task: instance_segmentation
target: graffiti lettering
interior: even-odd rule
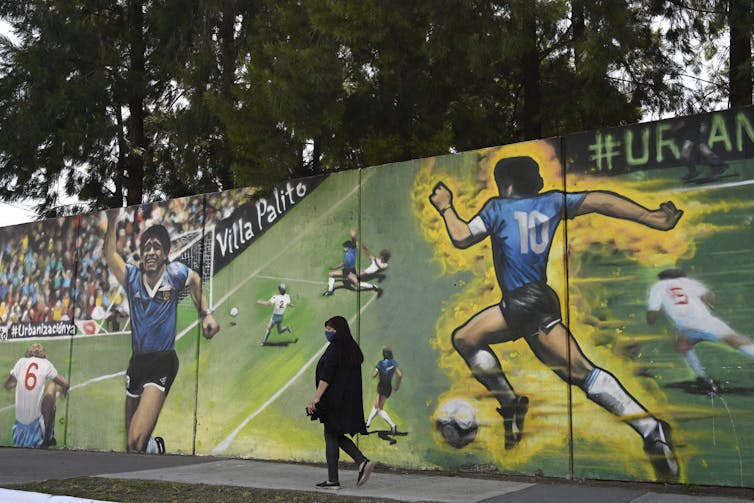
[[[574,135],[566,139],[566,149],[569,153],[568,170],[611,173],[670,166],[682,162],[681,151],[686,142],[704,142],[719,156],[725,160],[742,158],[754,148],[754,114],[750,108],[736,112],[728,111],[709,114],[703,117],[692,117],[631,126],[619,129],[604,130]]]

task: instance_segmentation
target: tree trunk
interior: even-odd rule
[[[227,103],[233,103],[232,88],[234,83],[236,67],[235,32],[235,15],[233,2],[227,2],[222,11],[222,17],[220,29],[221,59],[220,63],[222,75],[221,90],[223,101]],[[227,130],[223,122],[218,120],[218,126],[221,130],[222,143],[219,158],[219,175],[223,190],[234,188],[234,176],[231,168],[232,160],[232,150]]]
[[[537,139],[542,137],[541,116],[541,79],[539,61],[539,55],[537,49],[537,25],[535,3],[521,2],[519,6],[519,12],[522,23],[522,34],[524,41],[520,62],[523,73],[523,92],[524,96],[523,113],[524,139]]]
[[[128,128],[127,134],[130,145],[128,156],[128,175],[125,181],[126,187],[126,201],[129,206],[143,203],[145,170],[145,160],[149,155],[149,147],[144,128],[145,72],[145,58],[144,23],[143,2],[139,0],[128,0],[128,34],[130,42],[130,67],[127,74],[128,88],[127,104],[129,109]]]
[[[730,89],[729,102],[731,107],[748,105],[752,105],[752,47],[751,43],[752,31],[752,0],[729,0],[730,49],[729,72],[729,81]]]

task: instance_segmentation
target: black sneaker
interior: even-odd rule
[[[720,391],[718,385],[711,379],[707,378],[697,377],[696,381],[700,388],[706,391],[707,395],[717,395]]]
[[[340,489],[340,485],[339,482],[332,482],[328,480],[324,481],[316,484],[316,487],[324,489],[335,490],[336,490]]]
[[[505,433],[505,449],[508,450],[516,446],[520,441],[523,436],[523,431],[525,416],[528,410],[529,399],[525,396],[517,396],[510,405],[501,407],[496,410],[503,418]]]
[[[720,179],[725,171],[727,170],[727,165],[723,164],[715,166],[714,166],[709,177],[712,181]]]
[[[689,182],[693,180],[699,176],[699,173],[694,168],[690,169],[689,170],[681,179],[683,182]]]
[[[332,291],[328,290],[327,290],[322,293],[322,296],[330,296],[334,293]]]
[[[379,298],[383,295],[384,291],[381,287],[377,286],[375,286],[374,289],[377,293],[377,298]]]
[[[677,482],[679,473],[679,465],[673,450],[671,438],[671,428],[665,421],[657,420],[657,425],[644,439],[643,449],[648,456],[653,467],[658,481],[673,482]]]
[[[366,460],[362,465],[358,473],[357,482],[357,486],[360,486],[367,482],[369,478],[374,467],[374,463],[368,460]]]

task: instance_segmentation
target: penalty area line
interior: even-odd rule
[[[317,285],[321,286],[329,284],[325,281],[308,280],[295,278],[283,277],[279,277],[264,275],[258,275],[255,277],[262,279],[269,279],[283,281],[290,283],[297,283]]]
[[[327,347],[330,343],[325,343],[302,367],[299,371],[276,392],[256,410],[248,416],[224,439],[211,451],[212,455],[217,455],[226,451],[243,428],[256,417],[281,396],[297,379],[303,375]],[[349,325],[370,306],[378,296],[373,295],[349,321]]]
[[[735,187],[749,185],[754,184],[754,179],[750,180],[747,180],[735,182],[730,182],[711,185],[701,185],[689,187],[680,187],[672,190],[669,192],[677,193],[686,192],[703,191],[715,189]]]

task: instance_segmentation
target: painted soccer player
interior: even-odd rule
[[[715,295],[700,282],[686,276],[685,272],[679,269],[667,269],[658,274],[659,281],[651,287],[646,316],[647,323],[651,325],[657,321],[662,310],[677,327],[676,349],[684,357],[699,381],[705,384],[711,392],[717,392],[717,386],[708,376],[694,349],[695,344],[703,341],[725,343],[750,357],[754,357],[754,343],[748,338],[738,333],[724,322],[713,315],[708,306],[714,303]]]
[[[56,406],[57,384],[61,389],[61,396],[66,396],[70,385],[46,357],[44,347],[38,343],[33,343],[16,363],[5,381],[4,386],[7,391],[15,388],[15,401],[16,417],[12,433],[13,445],[19,447],[45,447],[57,445],[54,435],[54,429]]]
[[[688,118],[678,119],[670,130],[671,134],[682,142],[680,156],[687,168],[687,172],[681,179],[685,182],[711,182],[720,179],[727,168],[726,164],[712,150],[706,142],[710,127],[707,121],[698,122]],[[707,164],[712,168],[708,177],[700,177],[697,165],[701,162]]]
[[[351,239],[343,242],[344,259],[341,263],[331,268],[331,270],[328,275],[328,289],[321,294],[324,296],[329,296],[333,294],[336,280],[341,279],[345,284],[350,283],[356,289],[375,290],[379,297],[382,293],[382,289],[378,286],[366,282],[360,281],[357,272],[356,265],[358,252],[357,237],[356,231],[351,229]]]
[[[370,263],[366,268],[360,271],[358,276],[360,280],[369,279],[375,277],[379,278],[380,280],[384,278],[383,272],[387,269],[391,254],[388,249],[381,250],[378,256],[374,256],[371,252],[367,244],[363,244],[362,248]]]
[[[396,425],[384,409],[385,402],[391,396],[392,392],[398,391],[402,380],[402,373],[394,356],[391,348],[385,347],[382,351],[383,359],[378,362],[372,373],[372,378],[379,377],[377,388],[377,398],[366,422],[367,429],[369,428],[374,417],[378,415],[390,426],[392,433],[396,433],[397,429]],[[395,375],[395,383],[393,386],[393,378]]]
[[[185,287],[189,288],[190,295],[200,315],[202,332],[205,338],[210,339],[221,329],[209,309],[202,287],[200,275],[181,262],[170,262],[169,255],[171,244],[168,232],[162,225],[154,225],[144,230],[140,238],[140,266],[127,264],[118,252],[116,244],[116,227],[117,211],[111,211],[108,216],[104,247],[104,255],[110,271],[124,288],[129,302],[132,332],[132,353],[126,376],[125,424],[127,435],[127,450],[134,452],[144,452],[158,419],[162,407],[177,373],[179,361],[174,348],[176,334],[178,294]],[[164,452],[164,446],[159,446],[159,450]]]
[[[266,345],[273,325],[277,327],[277,333],[281,334],[286,332],[291,333],[290,326],[281,327],[286,307],[295,307],[291,302],[291,298],[286,292],[286,285],[282,283],[278,285],[278,294],[273,295],[268,301],[258,300],[257,304],[268,306],[273,306],[272,316],[269,321],[263,338],[258,345],[262,346]]]
[[[461,219],[453,206],[452,192],[440,181],[434,188],[429,200],[443,218],[454,247],[467,248],[490,236],[497,280],[503,293],[502,301],[479,312],[452,333],[453,346],[470,368],[475,378],[490,391],[500,404],[498,411],[503,418],[506,449],[513,448],[522,438],[525,415],[528,409],[528,397],[516,395],[490,345],[514,340],[523,337],[537,358],[551,368],[561,379],[579,386],[591,400],[624,420],[642,436],[644,448],[660,480],[677,480],[679,467],[672,448],[669,425],[653,416],[629,394],[611,373],[594,365],[582,352],[576,340],[562,321],[558,295],[547,283],[546,271],[552,237],[563,216],[573,217],[595,213],[640,223],[654,229],[668,230],[674,227],[682,215],[672,202],[663,203],[657,210],[651,210],[615,193],[599,191],[576,193],[551,191],[540,194],[543,184],[538,164],[528,156],[501,159],[495,166],[494,175],[500,195],[489,200],[478,214],[468,221]]]

